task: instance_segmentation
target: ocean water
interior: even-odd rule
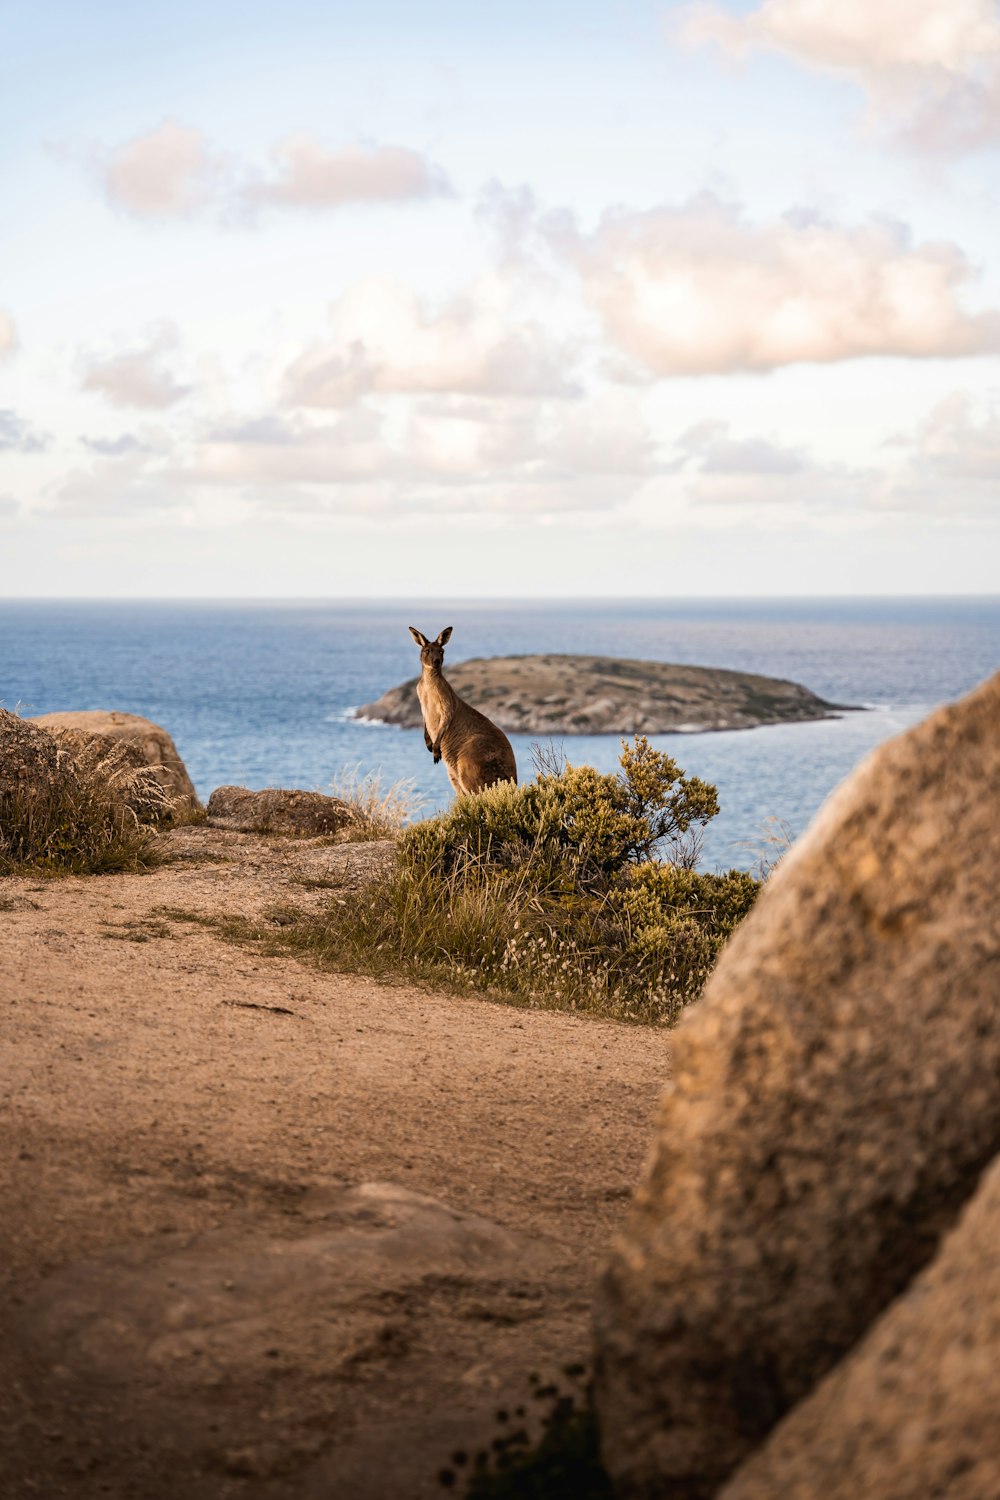
[[[752,867],[762,852],[768,820],[779,820],[794,836],[803,830],[827,795],[875,745],[920,720],[935,706],[963,695],[1000,666],[1000,598],[970,599],[737,600],[554,602],[162,602],[0,601],[0,704],[32,715],[64,709],[112,708],[145,715],[170,731],[203,799],[219,784],[324,788],[346,767],[380,774],[387,783],[409,777],[432,811],[452,800],[443,765],[434,766],[419,732],[353,722],[349,711],[420,670],[408,624],[434,635],[446,624],[455,626],[445,663],[482,655],[572,651],[732,668],[794,679],[831,701],[864,709],[830,721],[735,732],[655,737],[687,771],[718,784],[722,812],[706,832],[703,863],[706,868]],[[573,736],[561,741],[569,760],[613,770],[620,745],[616,736]],[[530,739],[513,736],[521,777],[532,774]]]

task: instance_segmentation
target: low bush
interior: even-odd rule
[[[575,1009],[649,1022],[669,1022],[700,993],[722,943],[752,905],[759,884],[743,871],[703,875],[691,869],[699,831],[719,809],[714,786],[682,774],[674,761],[639,738],[623,747],[619,775],[569,766],[523,785],[499,784],[480,794],[459,797],[448,812],[407,829],[400,842],[398,870],[382,884],[338,896],[322,916],[304,918],[282,930],[281,941],[311,951],[330,966],[385,975],[401,973],[463,989],[485,990],[523,1004]],[[652,858],[661,849],[670,856],[665,863]]]
[[[629,865],[648,860],[656,853],[665,854],[672,864],[691,868],[698,858],[700,829],[719,811],[716,788],[696,777],[686,777],[671,757],[653,749],[643,735],[623,744],[619,774],[601,773],[588,766],[566,766],[557,771],[544,771],[531,783],[500,783],[482,793],[458,798],[449,812],[409,830],[404,840],[403,859],[415,869],[426,868],[442,875],[484,865],[497,869],[518,869],[528,864],[536,873],[589,888],[611,879]]]

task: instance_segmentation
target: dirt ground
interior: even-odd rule
[[[0,881],[0,1488],[3,1499],[112,1496],[151,1500],[411,1500],[445,1493],[439,1476],[457,1449],[472,1454],[498,1434],[497,1410],[537,1412],[528,1376],[549,1379],[586,1354],[592,1280],[640,1168],[670,1056],[666,1033],[325,973],[289,957],[259,957],[182,914],[256,913],[331,899],[314,879],[365,880],[387,855],[385,846],[326,847],[199,828],[168,834],[171,862],[143,876]]]

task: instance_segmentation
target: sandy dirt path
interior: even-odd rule
[[[0,882],[0,1294],[0,1493],[8,1500],[29,1496],[368,1500],[443,1494],[438,1475],[456,1448],[472,1452],[497,1433],[495,1411],[527,1403],[529,1373],[547,1378],[587,1352],[589,1299],[594,1273],[638,1173],[670,1055],[666,1033],[377,983],[239,949],[178,912],[248,914],[327,898],[301,881],[350,867],[358,878],[379,849],[307,847],[196,828],[172,835],[175,860],[146,876]]]

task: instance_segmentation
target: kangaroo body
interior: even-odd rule
[[[448,626],[433,643],[411,626],[410,633],[421,649],[422,674],[416,687],[422,713],[425,744],[437,762],[443,759],[450,782],[457,793],[475,792],[501,781],[517,781],[517,773],[514,752],[506,735],[484,715],[460,698],[442,674],[444,648],[453,631]]]

